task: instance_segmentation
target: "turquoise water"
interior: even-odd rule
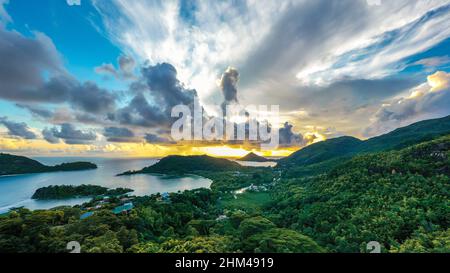
[[[84,171],[64,172],[31,174],[0,177],[0,213],[6,212],[13,207],[23,206],[30,209],[47,209],[58,206],[65,205],[73,205],[80,204],[89,200],[89,198],[81,198],[61,200],[48,200],[42,201],[32,200],[31,197],[37,188],[52,185],[75,185],[88,184],[99,185],[110,188],[124,187],[134,189],[133,195],[142,196],[160,192],[174,192],[199,188],[209,188],[212,182],[211,180],[197,176],[188,176],[178,177],[141,174],[130,176],[122,176],[118,177],[115,175],[125,171],[132,170],[138,170],[142,168],[156,163],[158,159],[123,159],[101,158],[56,158],[42,157],[44,158],[33,157],[37,160],[44,164],[51,165],[59,164],[64,162],[87,161],[97,164],[98,169]]]

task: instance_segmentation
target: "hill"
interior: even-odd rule
[[[96,196],[101,195],[116,196],[125,194],[134,191],[126,188],[108,189],[108,188],[96,185],[81,185],[77,186],[67,185],[54,185],[40,188],[36,190],[31,199],[45,200],[56,199],[63,199],[79,197]]]
[[[323,175],[307,178],[299,178],[286,180],[278,185],[275,191],[277,197],[271,212],[275,215],[284,215],[277,224],[283,227],[296,227],[297,231],[312,238],[321,245],[338,252],[364,252],[368,241],[375,240],[381,243],[383,251],[398,252],[449,252],[448,240],[450,236],[450,217],[448,213],[448,202],[450,195],[449,177],[450,173],[450,135],[435,140],[415,145],[398,151],[380,152],[359,155],[337,166]]]
[[[237,163],[226,159],[211,157],[206,155],[198,156],[185,156],[172,155],[163,158],[157,163],[151,166],[144,168],[139,171],[129,171],[119,175],[127,175],[147,173],[170,174],[186,174],[191,173],[195,171],[236,171],[246,168]]]
[[[70,171],[83,170],[94,169],[98,167],[94,164],[89,162],[82,162],[64,163],[59,165],[53,166],[48,166],[41,163],[35,160],[22,156],[0,153],[0,175],[24,174],[31,173],[53,172],[60,171]]]
[[[240,161],[244,161],[261,162],[265,162],[272,161],[264,157],[258,155],[252,152],[251,152],[249,153],[243,157],[237,160]]]
[[[347,136],[327,140],[310,145],[296,152],[285,158],[279,160],[278,167],[300,167],[320,163],[324,163],[334,159],[345,158],[349,158],[355,155],[363,153],[396,150],[412,145],[430,140],[450,133],[450,116],[447,117],[422,121],[395,130],[386,134],[363,141],[353,137]]]
[[[353,154],[357,152],[359,147],[363,141],[353,137],[346,136],[327,140],[310,145],[294,153],[288,157],[279,160],[279,165],[288,165],[292,164],[299,165],[309,165],[329,160],[334,158]]]

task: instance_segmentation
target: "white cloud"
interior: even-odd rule
[[[370,6],[377,6],[381,5],[382,1],[381,3],[381,0],[367,0],[367,4]]]
[[[425,51],[438,44],[450,36],[450,14],[448,6],[436,11],[430,11],[444,4],[448,4],[448,1],[438,1],[414,2],[414,4],[406,5],[401,1],[391,1],[380,6],[370,9],[365,16],[369,18],[361,32],[355,33],[342,44],[337,46],[337,50],[330,49],[321,56],[317,56],[317,61],[311,63],[297,73],[297,78],[304,84],[327,84],[344,79],[353,78],[380,79],[394,74],[406,67],[405,59],[421,52]],[[357,20],[355,24],[362,23]]]
[[[406,58],[429,49],[450,37],[450,7],[445,7],[449,0],[412,1],[408,0],[387,1],[347,0],[333,1],[325,0],[309,1],[305,0],[293,1],[250,0],[246,1],[193,1],[195,8],[180,16],[181,1],[158,1],[94,0],[94,4],[102,16],[111,40],[120,46],[128,55],[135,56],[140,63],[147,59],[152,63],[169,62],[177,68],[179,79],[189,87],[197,89],[201,102],[219,104],[224,100],[216,81],[228,66],[236,67],[241,75],[238,86],[240,102],[245,105],[254,103],[279,104],[282,111],[291,102],[299,104],[297,98],[314,97],[314,90],[327,90],[329,94],[322,93],[320,99],[309,99],[307,111],[316,110],[311,118],[319,121],[318,115],[326,116],[329,123],[338,123],[344,120],[355,127],[363,126],[379,102],[402,91],[402,87],[391,94],[386,94],[385,90],[367,92],[359,84],[348,92],[358,99],[354,104],[346,95],[341,84],[364,79],[376,82],[394,75],[407,66]],[[338,114],[330,116],[323,105],[336,104],[338,108],[342,103],[347,103],[342,112],[347,114],[358,111],[366,112],[351,119]],[[440,11],[430,12],[443,6]],[[336,85],[341,88],[328,88]]]
[[[435,57],[425,58],[415,62],[411,65],[420,65],[428,67],[437,67],[445,64],[450,63],[450,56],[441,56],[439,57]]]
[[[112,37],[124,48],[153,63],[160,62],[169,62],[177,68],[181,80],[198,89],[200,95],[209,95],[218,88],[215,83],[221,71],[231,64],[241,70],[240,65],[251,66],[252,55],[262,47],[272,46],[264,39],[284,29],[277,29],[277,24],[293,10],[299,13],[296,21],[294,16],[290,22],[293,31],[299,29],[284,41],[273,40],[269,43],[278,44],[274,49],[282,50],[271,54],[277,54],[277,61],[290,80],[295,80],[295,74],[301,84],[326,84],[343,79],[352,78],[382,78],[397,72],[402,67],[399,63],[405,58],[430,48],[450,36],[450,13],[445,11],[420,23],[416,21],[427,12],[449,2],[444,0],[420,1],[384,1],[341,1],[334,3],[318,1],[313,4],[308,1],[286,1],[281,5],[275,1],[243,1],[236,5],[236,2],[200,1],[196,2],[196,8],[191,13],[192,20],[184,20],[180,15],[180,1],[137,1],[114,0],[112,6],[110,1],[96,0],[95,5],[104,16],[104,20]],[[274,67],[261,67],[270,75],[279,80],[278,64],[274,62]],[[311,20],[306,21],[301,18],[307,12]],[[313,34],[306,31],[309,23],[310,32],[316,31],[324,34]],[[309,41],[311,35],[316,35],[317,39]],[[396,39],[388,44],[387,39]],[[289,29],[289,25],[283,25],[285,29]],[[311,22],[313,19],[323,23]],[[316,25],[322,28],[315,29]]]
[[[364,133],[367,137],[381,134],[399,127],[407,125],[421,120],[442,117],[450,114],[450,73],[439,71],[427,77],[427,82],[415,87],[405,94],[391,100],[384,102],[373,117],[371,125],[365,129]]]
[[[66,0],[66,1],[69,6],[73,6],[75,5],[80,6],[81,4],[81,0]]]
[[[4,6],[9,3],[9,0],[0,0],[0,23],[10,22],[11,21],[11,17],[9,15],[6,11]]]
[[[95,1],[94,4],[103,15],[107,27],[114,41],[143,59],[149,59],[151,63],[168,62],[174,65],[178,72],[180,80],[197,89],[201,97],[210,96],[213,90],[219,91],[216,81],[226,67],[242,61],[244,57],[251,53],[255,46],[270,30],[272,19],[281,15],[289,4],[288,2],[283,3],[262,1],[233,2],[223,1],[197,1],[195,10],[191,11],[191,16],[195,17],[194,23],[185,20],[179,16],[180,3],[175,1],[134,1],[114,0],[115,9],[112,9],[110,1]]]

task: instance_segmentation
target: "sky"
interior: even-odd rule
[[[0,0],[0,151],[15,154],[50,156],[97,156],[158,157],[170,154],[208,154],[218,156],[241,156],[251,151],[268,156],[283,156],[312,143],[345,135],[366,139],[421,120],[450,115],[450,0],[314,0],[181,1],[119,0]],[[170,109],[179,104],[192,105],[201,104],[207,117],[215,117],[220,106],[229,104],[250,105],[279,105],[280,117],[278,124],[270,124],[280,134],[280,146],[276,149],[262,151],[255,144],[224,141],[173,141],[169,130],[174,121]]]

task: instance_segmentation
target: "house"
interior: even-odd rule
[[[219,221],[226,220],[228,217],[225,215],[220,215],[214,220]]]
[[[128,202],[130,203],[126,203],[113,209],[113,213],[116,214],[126,213],[130,212],[133,208],[134,206],[132,202]]]
[[[170,200],[170,196],[168,192],[165,192],[161,194],[161,197],[163,201],[165,201]]]
[[[80,216],[80,220],[83,220],[90,217],[95,213],[93,212],[87,212],[85,213]]]

